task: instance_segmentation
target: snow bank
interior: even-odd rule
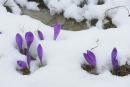
[[[0,11],[4,12],[2,11],[7,12],[6,8],[3,6],[6,6],[10,8],[12,12],[12,13],[17,14],[21,14],[22,12],[19,6],[18,7],[18,3],[22,8],[25,8],[31,10],[35,10],[39,11],[39,7],[38,9],[37,5],[38,7],[38,3],[32,1],[22,0],[1,0],[0,3]]]
[[[75,19],[78,22],[83,21],[85,19],[91,20],[93,18],[104,18],[105,14],[105,11],[108,9],[119,6],[124,6],[128,8],[130,8],[129,5],[130,1],[128,0],[101,0],[99,1],[104,1],[104,4],[100,5],[96,4],[98,3],[98,0],[86,0],[86,3],[85,0],[43,0],[50,10],[50,14],[54,15],[57,14],[63,13],[64,15],[64,17],[69,18]],[[109,11],[114,13],[112,14],[116,14],[117,10],[118,9],[115,10]],[[84,6],[81,6],[82,5]]]
[[[0,25],[2,34],[0,34],[0,50],[0,84],[2,87],[6,87],[10,86],[11,87],[44,87],[42,86],[49,87],[74,87],[72,86],[79,87],[84,87],[88,86],[95,87],[102,87],[107,86],[116,87],[114,86],[123,87],[121,86],[129,87],[129,80],[130,80],[129,76],[121,77],[114,76],[108,71],[111,67],[111,59],[110,55],[113,48],[114,47],[115,47],[119,50],[118,58],[120,65],[124,64],[127,60],[130,60],[130,51],[129,53],[130,45],[129,35],[130,31],[129,26],[130,21],[128,16],[123,15],[127,22],[123,23],[120,20],[123,16],[118,14],[115,18],[115,21],[121,26],[115,29],[103,30],[102,30],[98,28],[94,27],[88,30],[78,31],[79,32],[66,31],[62,30],[59,37],[58,37],[57,41],[53,41],[53,28],[45,25],[38,21],[31,18],[27,16],[18,16],[8,13],[3,14],[0,14]],[[16,61],[20,59],[24,60],[25,56],[21,55],[16,49],[15,36],[18,32],[24,36],[24,34],[28,31],[32,31],[34,34],[36,39],[35,40],[33,45],[32,46],[34,50],[39,42],[43,45],[44,51],[44,59],[46,59],[47,63],[48,64],[44,67],[37,69],[32,65],[31,71],[32,71],[31,75],[25,76],[21,75],[20,73],[16,71]],[[100,74],[96,76],[90,74],[83,70],[82,71],[81,64],[85,61],[83,57],[83,53],[87,50],[89,50],[95,46],[99,46],[92,51],[96,54],[97,63],[97,67],[98,71]],[[45,39],[44,41],[37,40],[37,36],[36,32],[38,29],[42,31],[44,33]],[[122,25],[119,24],[121,23]]]

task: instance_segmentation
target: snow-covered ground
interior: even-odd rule
[[[112,28],[107,30],[103,30],[101,24],[102,24],[101,19],[105,16],[101,16],[103,12],[107,9],[111,7],[120,5],[124,5],[129,8],[130,0],[105,0],[112,3],[111,4],[107,3],[103,6],[99,6],[91,4],[87,6],[93,10],[87,12],[91,14],[85,17],[99,17],[100,19],[96,27],[92,27],[88,30],[78,31],[76,32],[72,31],[68,31],[62,30],[56,41],[53,38],[53,27],[50,27],[44,24],[39,21],[24,15],[23,16],[11,14],[12,13],[1,12],[0,17],[0,32],[3,32],[0,35],[0,87],[116,87],[114,86],[121,87],[129,87],[130,76],[118,77],[120,76],[115,76],[110,73],[110,69],[112,68],[111,59],[111,52],[114,47],[116,47],[118,51],[118,60],[120,65],[124,65],[126,62],[130,63],[130,41],[129,37],[130,33],[130,18],[126,9],[122,8],[113,12],[117,14],[112,15],[113,21],[118,28]],[[18,59],[25,60],[25,56],[20,54],[16,48],[16,44],[15,39],[16,34],[19,33],[24,37],[25,33],[31,30],[35,36],[35,40],[31,46],[31,53],[36,56],[36,48],[39,43],[41,43],[43,47],[43,52],[44,54],[43,61],[46,61],[46,66],[39,68],[36,67],[35,62],[36,64],[40,61],[32,62],[31,65],[31,75],[23,75],[16,70],[17,65],[16,62]],[[97,62],[97,68],[99,75],[90,74],[82,69],[81,66],[82,63],[85,62],[83,55],[84,52],[91,49],[96,46],[98,47],[92,50],[95,53]],[[44,33],[45,40],[42,41],[38,39],[36,31],[40,30]],[[70,1],[68,0],[60,0],[65,2]],[[57,1],[53,0],[51,1]],[[52,0],[47,0],[50,1]],[[55,5],[58,6],[60,5]]]
[[[52,15],[57,14],[63,13],[63,15],[67,18],[72,18],[79,22],[83,20],[83,19],[87,19],[89,20],[96,17],[97,18],[102,19],[100,18],[104,18],[104,12],[108,9],[113,8],[111,7],[122,6],[127,6],[125,7],[130,8],[129,3],[130,5],[130,1],[128,0],[86,0],[86,3],[87,4],[83,4],[82,8],[80,5],[84,2],[85,2],[85,0],[43,0],[46,4],[50,10],[50,12]],[[97,1],[104,1],[104,4],[100,5],[96,4],[99,2]]]

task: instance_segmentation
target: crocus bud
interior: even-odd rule
[[[40,40],[44,40],[44,38],[43,34],[39,29],[38,31],[38,35]]]
[[[21,52],[22,49],[23,41],[22,37],[18,32],[16,35],[16,42],[18,47]]]
[[[42,65],[42,63],[43,51],[43,49],[41,45],[39,44],[37,48],[37,51],[38,57]]]
[[[94,67],[96,67],[96,58],[93,52],[92,52],[88,50],[86,51],[88,52],[83,54],[85,59],[88,63]]]
[[[112,51],[111,55],[113,68],[115,69],[119,68],[119,66],[117,58],[117,49],[115,47]]]
[[[26,62],[19,60],[18,59],[17,64],[21,69],[27,69],[27,65]]]
[[[61,24],[57,23],[54,25],[54,35],[53,39],[56,40],[60,32],[61,28]]]
[[[28,32],[25,34],[26,44],[27,42],[27,46],[29,49],[34,39],[34,36],[32,32]]]

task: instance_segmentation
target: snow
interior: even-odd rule
[[[38,5],[38,3],[34,2],[28,2],[28,5],[27,3],[26,8],[29,10],[34,10],[39,11],[41,10],[37,7]]]
[[[38,5],[38,3],[32,1],[22,0],[1,0],[0,3],[0,12],[2,9],[2,12],[7,12],[6,8],[3,6],[6,6],[10,8],[12,12],[12,13],[20,15],[21,13],[22,15],[22,12],[19,6],[18,7],[18,3],[22,8],[25,8],[29,10],[35,10],[39,11],[39,8],[37,7]]]
[[[130,42],[129,38],[130,28],[130,19],[126,10],[122,8],[117,10],[114,15],[112,13],[113,21],[117,26],[119,28],[113,28],[106,30],[102,29],[101,21],[104,17],[104,11],[109,8],[114,7],[108,4],[111,0],[105,0],[109,2],[104,5],[100,6],[94,5],[92,1],[86,8],[90,10],[90,11],[84,13],[89,13],[88,16],[84,16],[87,18],[99,17],[99,21],[96,27],[92,27],[88,30],[77,31],[70,31],[62,30],[57,40],[55,42],[53,39],[53,27],[48,26],[28,16],[22,15],[16,15],[8,13],[1,11],[0,18],[0,32],[3,32],[0,35],[0,73],[0,86],[3,87],[87,87],[85,86],[92,87],[116,87],[114,86],[121,87],[129,87],[130,75],[122,77],[112,75],[109,70],[112,68],[111,59],[111,52],[114,47],[116,47],[118,51],[118,60],[120,65],[125,64],[126,60],[130,65]],[[31,63],[31,75],[23,75],[15,70],[17,66],[16,61],[20,59],[25,61],[25,57],[18,52],[15,41],[15,37],[16,33],[20,33],[23,37],[27,31],[32,31],[35,36],[35,40],[32,45],[30,50],[32,54],[36,57],[36,48],[39,43],[41,43],[43,47],[44,53],[43,62],[45,62],[46,66],[40,68],[36,67],[39,62],[38,60]],[[87,50],[91,50],[92,48],[97,46],[98,47],[92,50],[95,53],[97,62],[97,69],[100,75],[93,75],[88,73],[81,68],[82,63],[86,62],[83,57],[83,53]],[[82,20],[82,15],[80,14],[82,9],[76,6],[79,2],[76,0],[75,4],[70,4],[70,8],[65,9],[64,12],[66,17],[72,17],[79,20]],[[35,31],[40,30],[43,32],[45,39],[44,41],[39,40]],[[122,4],[129,6],[126,2],[130,3],[129,0],[119,0],[123,2],[121,2],[114,0],[117,3]],[[71,8],[74,15],[73,17],[70,12]],[[55,0],[48,0],[47,4],[52,1],[57,1]],[[69,3],[70,0],[66,0],[66,4]],[[61,11],[60,7],[57,11]],[[65,0],[60,0],[64,2]],[[58,6],[60,5],[55,5]]]
[[[96,17],[97,18],[104,18],[105,14],[103,13],[108,9],[109,9],[113,7],[122,6],[126,6],[126,8],[130,8],[129,5],[130,1],[129,3],[129,0],[103,0],[106,2],[102,5],[97,5],[98,0],[85,0],[87,1],[88,1],[88,5],[85,4],[83,7],[80,7],[80,5],[84,0],[43,0],[50,10],[50,14],[54,15],[57,14],[63,13],[65,18],[70,18],[74,19],[78,22],[85,20],[83,19],[87,19],[89,20]],[[115,10],[111,10],[111,13],[112,11],[114,15],[117,11],[117,9]]]

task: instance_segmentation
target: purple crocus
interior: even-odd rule
[[[54,25],[54,35],[53,40],[56,40],[60,32],[61,28],[61,24],[57,23]]]
[[[21,52],[22,50],[23,40],[21,35],[18,33],[16,35],[16,42],[18,47]]]
[[[87,53],[83,53],[83,55],[85,59],[88,63],[94,67],[96,67],[96,58],[93,52],[92,52],[88,50],[87,49]]]
[[[38,32],[38,35],[40,40],[44,40],[44,38],[43,34],[40,30],[36,31]]]
[[[112,51],[111,55],[113,68],[116,69],[119,67],[118,61],[117,58],[117,49],[115,47]]]
[[[19,60],[18,59],[17,64],[21,69],[27,69],[27,65],[25,61]]]
[[[25,37],[28,49],[29,49],[34,39],[34,36],[32,32],[27,32],[25,35]]]
[[[39,59],[42,65],[42,63],[43,51],[43,49],[40,43],[37,48],[37,52]]]

